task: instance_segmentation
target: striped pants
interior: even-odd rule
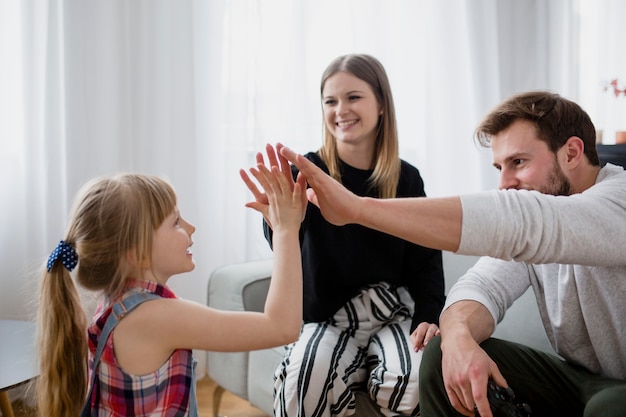
[[[286,347],[285,357],[275,372],[274,403],[274,415],[285,417],[349,416],[355,413],[355,390],[365,389],[386,416],[419,416],[418,397],[418,374],[422,351],[415,353],[409,340],[413,301],[405,287],[393,288],[384,282],[364,290],[338,311],[331,320],[321,323],[307,323],[303,325],[299,339]]]

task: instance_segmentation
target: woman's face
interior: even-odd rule
[[[337,141],[338,147],[342,144],[372,146],[376,137],[376,130],[382,109],[372,89],[368,83],[347,72],[338,72],[327,79],[324,84],[322,94],[323,111],[325,124]]]

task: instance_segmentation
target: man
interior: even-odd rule
[[[483,417],[493,416],[487,398],[487,380],[492,379],[497,385],[513,387],[517,401],[529,403],[534,416],[622,416],[626,407],[626,226],[626,172],[620,167],[608,165],[601,169],[595,147],[595,130],[589,116],[576,104],[550,92],[531,92],[512,96],[487,115],[476,131],[478,142],[492,149],[494,166],[500,171],[500,189],[449,198],[373,199],[355,196],[299,155],[279,145],[278,153],[296,165],[309,182],[309,200],[318,205],[326,219],[337,225],[356,223],[429,247],[471,255],[486,255],[451,290],[440,319],[441,334],[427,345],[420,374],[420,405],[424,416],[474,415],[476,409]],[[533,287],[545,329],[553,348],[564,359],[509,342],[489,338],[507,309],[529,286]]]

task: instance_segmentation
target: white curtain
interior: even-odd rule
[[[319,149],[322,133],[319,82],[324,67],[340,53],[363,52],[376,56],[385,65],[393,88],[400,133],[401,157],[420,168],[429,196],[441,196],[493,188],[497,183],[488,151],[476,149],[472,141],[473,128],[488,110],[512,92],[548,87],[576,100],[580,81],[578,38],[580,18],[577,1],[455,0],[447,1],[365,0],[139,0],[127,1],[65,0],[9,0],[0,2],[0,150],[2,241],[0,248],[0,317],[31,318],[39,269],[65,231],[69,206],[80,185],[91,177],[127,171],[161,174],[177,188],[182,215],[198,227],[194,237],[195,271],[169,281],[179,296],[204,303],[210,271],[223,264],[272,256],[262,236],[260,215],[243,207],[252,198],[238,176],[238,169],[249,167],[267,142],[282,142],[300,152]]]
[[[614,96],[612,88],[606,88],[611,81],[617,78],[618,86],[622,89],[626,88],[626,55],[623,43],[626,39],[626,26],[623,21],[626,14],[626,2],[618,0],[603,0],[599,5],[593,0],[581,0],[580,14],[582,23],[580,33],[580,50],[578,58],[580,65],[580,99],[594,121],[597,129],[601,131],[603,144],[615,144],[615,131],[626,131],[626,95]]]

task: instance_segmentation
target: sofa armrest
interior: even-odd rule
[[[272,259],[247,262],[223,266],[217,269],[211,274],[208,283],[207,305],[215,309],[234,311],[263,311],[272,269]],[[248,387],[248,368],[249,352],[208,352],[207,357],[208,375],[221,387],[244,399],[249,400]]]
[[[273,264],[271,259],[225,265],[213,271],[208,282],[208,291],[207,298],[208,306],[219,309],[235,311],[263,311]]]
[[[251,351],[249,357],[249,371],[248,382],[249,402],[254,406],[270,416],[274,415],[273,403],[274,401],[273,393],[274,389],[274,373],[282,361],[285,353],[285,345],[273,348]]]

